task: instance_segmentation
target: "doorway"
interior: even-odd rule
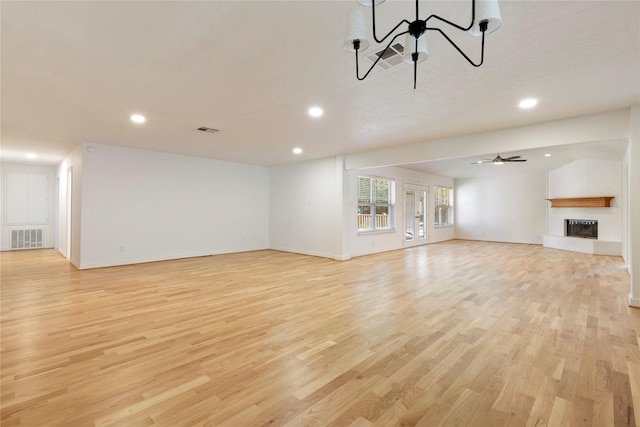
[[[404,184],[404,241],[405,245],[422,244],[426,242],[428,237],[427,230],[427,225],[428,211],[427,207],[428,195],[428,187],[420,185],[408,184]]]

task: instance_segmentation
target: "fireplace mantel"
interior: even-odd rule
[[[600,197],[591,197],[569,198],[555,198],[545,199],[550,201],[552,209],[553,208],[586,207],[610,207],[610,202],[615,196],[604,196]]]

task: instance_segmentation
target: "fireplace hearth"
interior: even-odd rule
[[[598,235],[598,220],[567,219],[565,220],[565,235],[571,237],[576,237],[592,239],[597,239]]]

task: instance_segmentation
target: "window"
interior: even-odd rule
[[[435,203],[434,226],[453,226],[453,188],[435,186]]]
[[[382,178],[358,176],[358,212],[357,217],[358,231],[391,230],[394,226],[394,208],[395,196],[394,187],[395,181]]]
[[[13,171],[7,171],[4,175],[5,186],[4,201],[4,225],[23,225],[44,224],[48,224],[48,177],[45,173]]]

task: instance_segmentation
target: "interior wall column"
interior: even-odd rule
[[[335,182],[336,188],[336,230],[335,243],[336,241],[335,259],[343,261],[351,258],[349,246],[349,220],[348,216],[350,212],[348,200],[348,184],[345,178],[345,158],[342,154],[335,157],[335,168],[336,178]]]
[[[629,297],[629,305],[640,308],[640,195],[640,163],[640,106],[635,106],[630,109],[630,140],[629,185],[629,194],[631,195],[629,202],[629,267],[631,279],[631,287]]]

